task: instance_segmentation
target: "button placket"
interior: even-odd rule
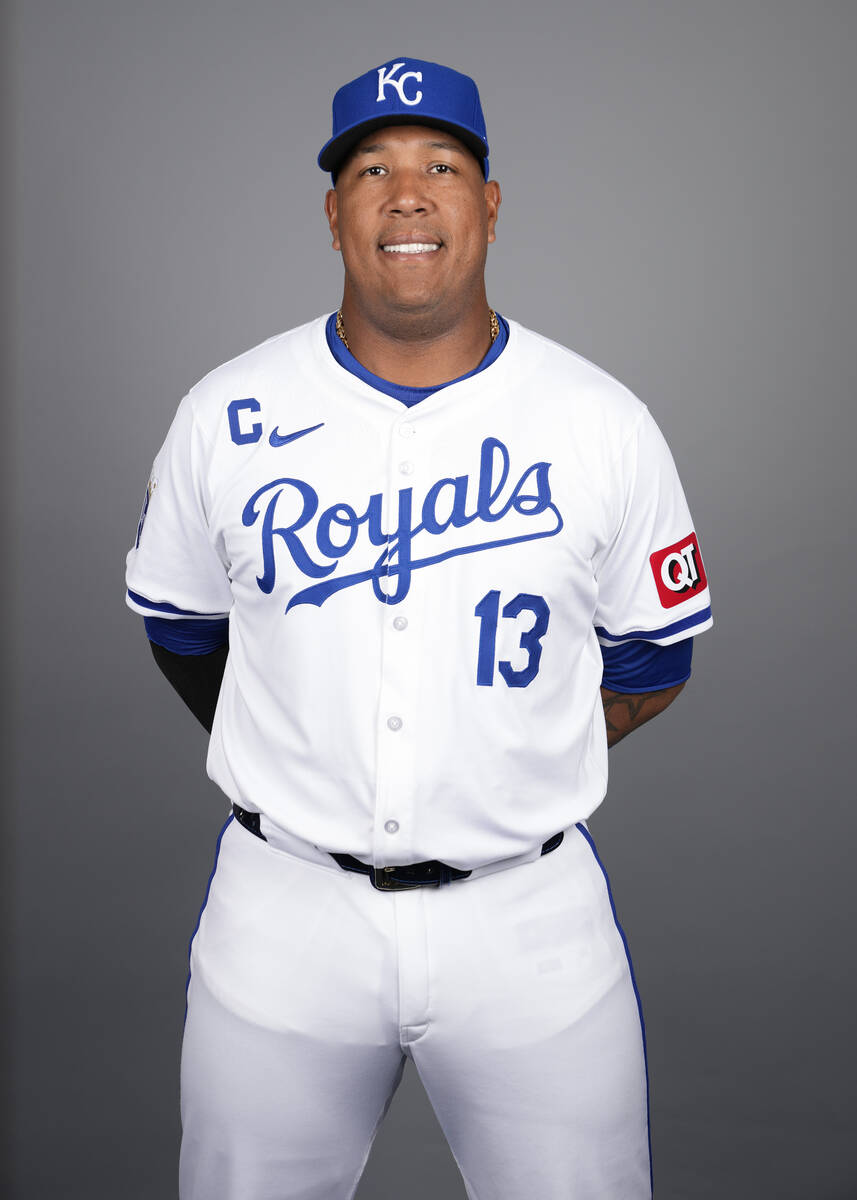
[[[412,818],[415,731],[413,721],[415,685],[413,637],[403,635],[409,624],[408,616],[391,605],[384,613],[383,623],[380,701],[378,731],[376,817],[374,848],[377,862],[412,862],[411,839],[414,824]],[[404,421],[394,429],[389,443],[386,499],[387,529],[394,529],[399,508],[399,494],[402,489],[411,487],[416,468],[414,449],[417,431],[411,421]],[[394,577],[388,590],[394,593],[396,581]]]

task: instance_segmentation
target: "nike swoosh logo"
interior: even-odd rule
[[[272,447],[279,447],[294,441],[297,439],[322,427],[324,422],[319,423],[319,424],[284,435],[280,434],[276,426],[269,436],[269,442]]]

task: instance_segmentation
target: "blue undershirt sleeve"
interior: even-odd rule
[[[147,636],[150,641],[174,653],[184,655],[201,655],[208,654],[228,644],[228,618],[210,619],[185,618],[176,620],[154,617],[145,617],[144,622]]]
[[[665,689],[684,682],[690,677],[693,641],[691,636],[666,646],[640,640],[631,640],[610,646],[602,645],[603,672],[602,685],[610,690],[625,694],[641,693]]]

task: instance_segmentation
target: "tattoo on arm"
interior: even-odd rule
[[[611,747],[634,730],[664,711],[678,695],[686,684],[682,683],[669,688],[646,693],[632,694],[621,694],[601,686],[601,693],[606,723],[608,747]]]

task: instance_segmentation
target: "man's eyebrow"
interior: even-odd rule
[[[453,142],[440,140],[431,140],[423,143],[431,148],[444,149],[460,153],[468,153],[463,147]]]

